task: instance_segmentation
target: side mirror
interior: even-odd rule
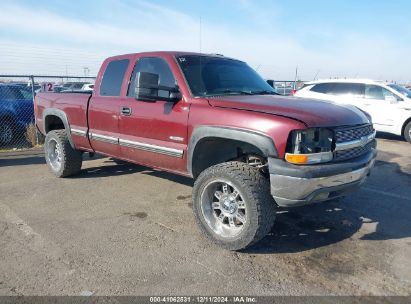
[[[397,98],[394,96],[385,96],[385,100],[391,102],[389,103],[394,104],[398,102]]]
[[[178,87],[174,88],[174,89],[170,91],[169,97],[170,101],[175,102],[177,102],[181,100],[182,99],[182,95]]]
[[[158,100],[174,102],[177,102],[183,98],[178,86],[173,87],[159,86],[159,75],[157,74],[146,72],[138,72],[136,77],[135,86],[135,97],[137,100],[148,101],[154,102]],[[159,91],[168,92],[168,96],[160,96]]]
[[[159,77],[160,75],[146,72],[138,72],[136,77],[135,86],[135,98],[139,100],[148,101],[154,101],[158,100]]]

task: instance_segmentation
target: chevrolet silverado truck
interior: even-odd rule
[[[375,131],[368,115],[355,107],[316,100],[279,96],[247,63],[222,56],[180,52],[148,52],[111,57],[104,61],[98,74],[93,93],[38,93],[35,100],[36,126],[45,137],[45,157],[50,170],[58,177],[67,177],[80,173],[83,153],[96,153],[138,164],[190,177],[195,179],[192,195],[193,211],[200,230],[218,245],[230,250],[239,250],[258,242],[272,229],[277,208],[299,206],[328,200],[345,195],[363,183],[374,165],[376,154]]]

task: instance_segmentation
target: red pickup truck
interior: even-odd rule
[[[216,243],[230,250],[239,250],[253,244],[265,236],[273,226],[276,208],[304,205],[332,199],[344,195],[364,182],[374,164],[376,153],[375,133],[369,116],[355,107],[344,106],[322,101],[280,96],[251,68],[244,62],[223,56],[181,52],[151,52],[116,56],[105,60],[98,74],[93,94],[67,93],[39,93],[35,100],[36,126],[45,136],[45,158],[52,172],[60,178],[80,173],[83,152],[97,153],[190,177],[195,179],[192,197],[194,214],[202,232]]]

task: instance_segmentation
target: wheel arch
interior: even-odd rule
[[[405,129],[407,125],[411,122],[411,117],[407,118],[409,119],[406,119],[401,128],[401,135],[403,136],[405,135],[404,131],[405,133]]]
[[[3,138],[0,142],[1,145],[6,144],[10,144],[13,140],[14,139],[16,134],[15,133],[17,125],[17,120],[15,116],[11,113],[10,112],[0,113],[0,126],[3,127],[7,126],[8,125],[11,130],[11,136],[10,140],[3,141]],[[3,132],[3,131],[4,130],[0,131]]]
[[[45,135],[52,130],[65,129],[66,132],[68,137],[69,142],[73,149],[74,148],[75,148],[71,137],[70,126],[67,116],[65,112],[61,110],[52,108],[48,108],[43,111],[43,129],[45,133]]]
[[[277,157],[278,153],[272,138],[260,133],[248,130],[226,127],[204,126],[199,126],[193,131],[188,148],[187,164],[188,172],[195,178],[206,168],[212,165],[230,160],[235,156],[239,149],[247,153],[255,153],[263,157]]]

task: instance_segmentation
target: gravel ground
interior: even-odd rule
[[[361,190],[342,200],[293,209],[280,209],[271,234],[256,246],[244,252],[229,252],[217,247],[202,237],[195,224],[191,209],[192,180],[139,166],[116,162],[108,158],[87,159],[83,164],[82,174],[73,178],[58,179],[48,172],[41,151],[0,153],[0,295],[236,295],[411,295],[411,145],[399,139],[386,136],[378,139],[379,157],[371,176]]]

